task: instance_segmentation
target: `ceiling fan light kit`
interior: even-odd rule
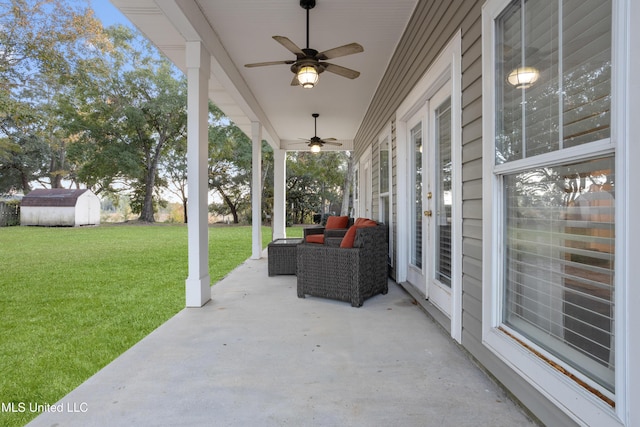
[[[312,116],[314,119],[314,136],[309,139],[305,139],[306,143],[308,146],[311,152],[316,153],[320,152],[322,147],[326,144],[328,145],[341,146],[342,144],[338,142],[335,138],[327,138],[323,139],[317,136],[317,119],[320,115],[317,113],[313,113]]]
[[[299,85],[306,89],[313,88],[317,83],[319,79],[319,74],[315,67],[311,65],[306,65],[301,67],[300,67],[296,74]]]
[[[524,67],[519,67],[512,70],[507,77],[507,81],[513,86],[517,89],[526,89],[532,86],[538,79],[540,74],[538,70],[533,67],[526,66]]]
[[[360,74],[359,72],[348,68],[326,62],[326,60],[363,52],[363,47],[357,43],[352,43],[321,52],[314,49],[309,48],[309,10],[315,7],[317,0],[300,0],[300,6],[306,10],[306,17],[307,21],[306,30],[306,48],[302,49],[285,36],[273,36],[274,41],[275,40],[288,50],[296,55],[296,60],[273,61],[248,64],[244,66],[249,68],[283,64],[291,65],[290,69],[295,75],[290,85],[296,86],[299,85],[304,88],[312,88],[319,82],[319,75],[326,70],[337,75],[351,79],[357,78]]]

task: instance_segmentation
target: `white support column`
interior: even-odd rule
[[[258,122],[252,122],[252,189],[251,193],[252,215],[252,259],[260,259],[262,254],[262,211],[261,207],[262,201],[262,171],[261,167],[262,161],[262,125]]]
[[[210,55],[204,48],[201,42],[186,42],[186,58],[188,85],[187,109],[188,113],[187,124],[188,210],[188,276],[186,280],[186,307],[201,307],[211,299],[211,290],[208,260],[209,256],[208,247],[208,180],[207,176],[208,152],[208,84],[210,68]]]
[[[284,238],[286,237],[286,150],[274,149],[274,200],[272,224],[273,239]]]

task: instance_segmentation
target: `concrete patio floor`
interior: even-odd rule
[[[526,426],[535,425],[454,343],[413,301],[412,297],[391,281],[389,293],[366,300],[362,308],[353,308],[347,303],[309,297],[297,299],[295,276],[267,277],[267,259],[247,261],[214,286],[212,300],[203,308],[182,311],[58,402],[63,412],[44,412],[28,426],[409,426]]]

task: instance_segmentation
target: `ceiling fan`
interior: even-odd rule
[[[337,142],[336,138],[330,138],[322,139],[317,136],[317,117],[319,117],[319,113],[313,113],[311,117],[314,117],[314,136],[309,139],[305,139],[305,141],[310,148],[311,152],[318,153],[325,144],[329,145],[340,146],[343,144]]]
[[[357,78],[360,74],[359,72],[348,68],[333,64],[323,61],[362,52],[364,49],[359,43],[352,43],[320,52],[314,49],[309,48],[309,10],[315,7],[316,0],[300,0],[300,6],[306,10],[307,20],[306,35],[307,47],[303,49],[300,48],[288,38],[283,36],[273,36],[274,40],[296,55],[296,60],[291,60],[275,61],[247,64],[244,66],[248,68],[284,64],[291,65],[291,70],[295,75],[291,83],[292,86],[300,85],[304,88],[313,88],[318,81],[319,74],[326,71],[351,79]]]

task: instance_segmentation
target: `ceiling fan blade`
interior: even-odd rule
[[[342,146],[342,143],[335,142],[324,140],[322,140],[323,144],[337,146]]]
[[[327,63],[320,63],[325,69],[325,70],[344,77],[351,79],[357,78],[360,74],[360,72],[344,67],[333,64]]]
[[[268,66],[273,65],[288,64],[292,64],[296,61],[292,60],[286,60],[282,61],[275,61],[263,62],[257,63],[245,64],[245,67],[251,68],[254,67]]]
[[[337,139],[335,138],[325,138],[327,139],[322,139],[323,142],[328,142],[326,141],[333,142],[337,141]]]
[[[322,60],[331,59],[344,56],[353,54],[363,52],[363,48],[360,44],[356,43],[352,43],[345,45],[324,51],[317,54],[316,57],[318,60]]]
[[[299,81],[296,74],[295,76],[294,74],[294,76],[291,82],[291,86],[297,86],[299,85]]]
[[[302,49],[297,46],[296,44],[286,37],[282,36],[276,36],[273,36],[273,39],[280,43],[282,45],[287,49],[293,53],[300,57],[302,57],[306,56]]]

